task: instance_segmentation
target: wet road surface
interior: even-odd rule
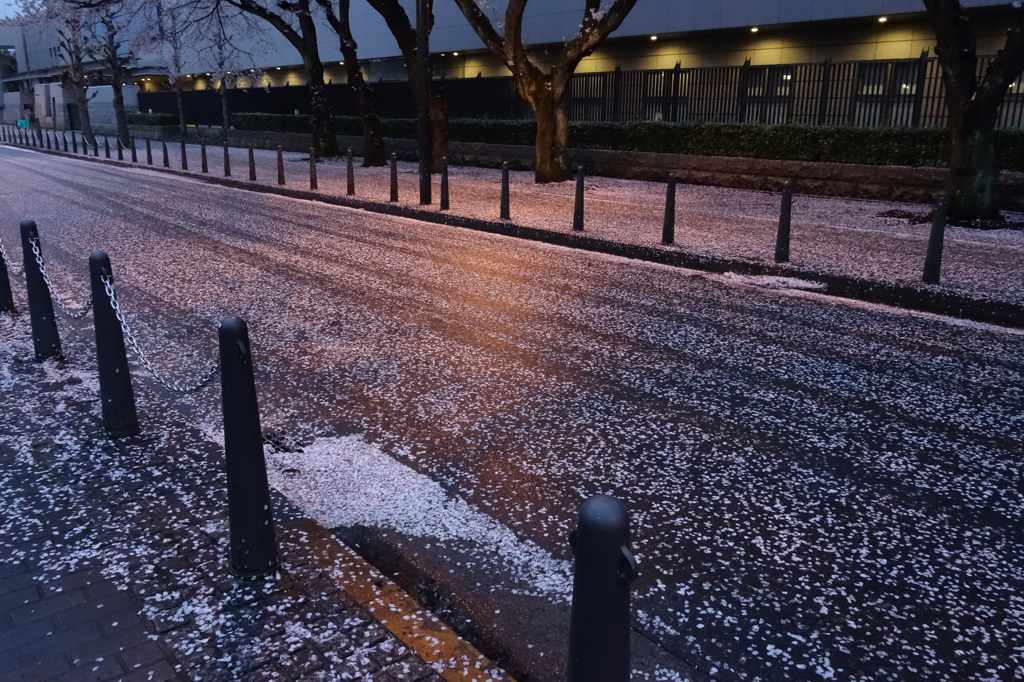
[[[1021,391],[1022,337],[1016,332],[751,285],[747,278],[712,276],[167,177],[0,148],[0,233],[12,258],[20,256],[17,221],[36,219],[57,291],[75,303],[87,296],[86,256],[96,248],[110,253],[121,302],[145,348],[174,381],[200,374],[214,357],[215,323],[227,313],[248,319],[255,349],[264,426],[282,445],[270,461],[272,482],[331,526],[372,529],[430,574],[452,571],[451,584],[474,593],[474,603],[495,606],[486,627],[521,629],[524,615],[565,609],[570,572],[566,539],[579,501],[602,491],[620,496],[630,506],[641,576],[635,585],[634,627],[664,653],[638,669],[650,679],[676,680],[691,666],[718,679],[1011,679],[1024,669],[1024,551]],[[536,643],[523,642],[523,666],[545,672],[564,635],[555,624],[536,623]],[[169,402],[218,438],[219,394],[209,391]],[[89,332],[61,320],[73,352],[88,352]]]

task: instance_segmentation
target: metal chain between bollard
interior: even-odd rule
[[[43,279],[51,296],[58,307],[65,315],[72,319],[77,320],[82,318],[89,313],[93,304],[93,299],[91,293],[82,310],[77,313],[73,313],[66,305],[55,291],[44,264],[38,240],[31,240],[31,245],[33,253]]]
[[[183,386],[171,383],[167,380],[154,368],[137,341],[117,302],[114,284],[111,278],[103,276],[102,280],[105,291],[130,348],[153,378],[160,386],[175,393],[193,393],[203,389],[217,376],[221,368],[221,362],[219,358],[214,365],[202,379],[194,384]]]
[[[0,238],[0,255],[5,263],[8,270],[15,276],[24,276],[24,271],[14,266],[7,254],[3,245],[2,238]]]

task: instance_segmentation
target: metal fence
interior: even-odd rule
[[[570,88],[570,119],[582,121],[607,121],[736,122],[871,127],[944,127],[947,123],[944,82],[938,60],[923,53],[919,59],[813,63],[761,66],[706,67],[574,74]],[[438,83],[453,118],[529,119],[532,115],[529,106],[518,94],[511,77],[442,80]],[[273,88],[229,91],[232,112],[309,113],[309,90],[304,85]],[[406,82],[372,83],[374,104],[381,117],[410,119],[416,115],[412,95]],[[211,90],[185,93],[188,123],[219,126],[221,119],[219,94]],[[1000,110],[1000,128],[1024,129],[1024,84],[1020,78],[1012,85]],[[328,85],[328,97],[336,114],[356,115],[359,111],[347,85]],[[177,113],[173,93],[139,93],[139,104],[142,111]],[[987,69],[992,58],[979,59],[979,75]]]

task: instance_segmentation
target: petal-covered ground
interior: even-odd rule
[[[120,299],[144,347],[174,380],[202,373],[214,355],[215,324],[226,313],[247,318],[254,342],[264,426],[288,443],[270,458],[277,487],[325,523],[372,525],[409,539],[423,562],[478,576],[483,589],[564,605],[570,556],[565,540],[580,500],[600,492],[614,493],[629,504],[641,576],[635,586],[634,626],[685,663],[721,679],[1011,679],[1024,673],[1024,591],[1022,437],[1022,335],[1014,331],[837,300],[763,279],[707,275],[451,228],[22,152],[0,150],[0,232],[11,256],[18,257],[17,220],[36,219],[55,285],[65,299],[85,300],[87,254],[97,247],[110,252]],[[217,437],[219,397],[209,390],[176,403],[187,417]],[[986,233],[976,238],[1009,260],[1020,278],[1017,235]],[[670,680],[674,670],[649,672]]]

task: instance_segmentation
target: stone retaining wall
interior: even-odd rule
[[[663,181],[671,172],[684,183],[769,191],[777,191],[786,179],[795,179],[798,192],[814,195],[924,203],[931,203],[933,195],[945,186],[946,169],[848,164],[600,150],[575,149],[570,152],[573,163],[583,163],[589,174],[638,180]],[[534,149],[529,146],[450,142],[449,161],[453,164],[498,168],[504,160],[515,170],[533,169]],[[311,143],[308,134],[229,130],[228,141],[231,146],[273,149],[280,145],[285,151],[307,152]],[[1000,200],[1007,209],[1024,210],[1024,173],[1003,172],[998,190]],[[132,126],[133,135],[140,138],[178,140],[178,129],[173,126]],[[417,144],[416,140],[387,138],[386,146],[402,160],[415,160]],[[221,128],[189,128],[188,141],[224,144]],[[358,156],[362,151],[362,137],[338,136],[340,148],[352,148]]]

